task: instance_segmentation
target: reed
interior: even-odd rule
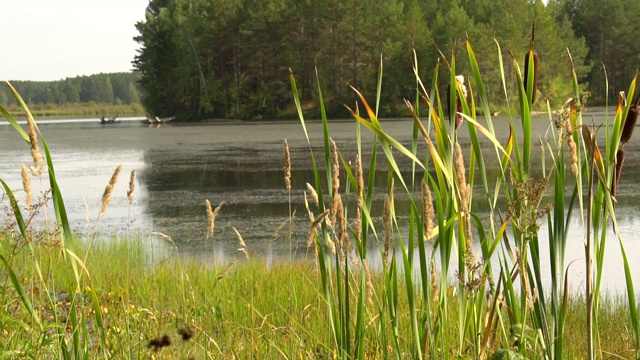
[[[108,184],[105,188],[102,198],[101,203],[101,207],[98,216],[99,217],[103,216],[107,209],[111,201],[111,195],[116,184],[120,173],[122,169],[122,165],[119,165],[115,170]]]

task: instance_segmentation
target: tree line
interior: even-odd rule
[[[69,101],[126,102],[140,98],[148,112],[160,116],[177,116],[181,119],[279,117],[293,115],[288,76],[291,68],[296,77],[306,109],[317,112],[318,78],[330,116],[345,116],[342,104],[352,104],[355,100],[351,85],[370,97],[374,97],[381,58],[384,65],[381,116],[404,114],[401,99],[414,97],[416,88],[413,72],[415,50],[419,75],[425,84],[431,84],[436,63],[455,54],[458,60],[456,72],[470,77],[464,40],[468,37],[474,47],[489,95],[500,105],[502,85],[497,46],[503,51],[507,90],[513,90],[515,83],[509,52],[522,63],[531,38],[531,25],[535,23],[535,46],[540,58],[539,97],[558,107],[570,92],[568,76],[569,51],[584,91],[591,93],[590,104],[603,104],[607,95],[612,98],[629,83],[640,61],[640,42],[633,41],[634,15],[640,12],[640,2],[636,0],[548,0],[548,5],[539,0],[234,0],[150,0],[143,20],[137,23],[139,51],[133,62],[143,96],[128,82],[124,88],[112,73],[64,80],[56,86],[45,86],[28,93],[32,101]],[[440,66],[440,79],[448,80],[446,66]]]
[[[28,105],[51,105],[58,106],[70,104],[79,104],[88,103],[122,105],[139,104],[141,96],[141,89],[139,85],[140,75],[136,73],[114,73],[102,74],[87,76],[81,76],[55,81],[10,81]],[[7,87],[0,87],[0,103],[6,106],[17,106],[17,102]]]

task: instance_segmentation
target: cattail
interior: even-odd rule
[[[34,161],[34,166],[32,169],[35,177],[41,175],[44,169],[44,163],[40,151],[38,141],[38,137],[33,117],[29,114],[27,114],[28,134],[30,142],[31,150],[32,157]]]
[[[455,129],[458,129],[464,120],[461,114],[464,110],[460,99],[456,90],[455,97],[455,114],[452,115],[455,120]],[[464,98],[467,99],[467,91],[466,87],[464,83],[464,75],[458,75],[455,78],[457,84],[460,88]],[[447,104],[450,104],[451,94],[451,88],[450,83],[447,87]],[[449,112],[450,122],[453,123],[451,116],[451,112]]]
[[[317,208],[318,206],[319,208],[319,201],[317,193],[311,184],[307,183],[307,189]]]
[[[129,201],[130,204],[132,204],[133,198],[133,194],[135,187],[135,170],[132,170],[130,176],[129,184],[129,188],[127,192],[127,197]]]
[[[423,178],[421,185],[422,185],[423,205],[423,215],[424,219],[423,222],[425,237],[428,240],[433,232],[434,228],[434,224],[433,220],[435,216],[435,213],[433,205],[431,192],[425,180]]]
[[[633,133],[638,117],[640,113],[640,108],[639,104],[640,100],[640,93],[635,102],[629,109],[628,114],[621,134],[620,143],[624,144],[629,141]]]
[[[23,188],[26,194],[26,207],[28,211],[30,211],[33,198],[30,180],[27,168],[23,163],[22,165],[21,176],[22,178]]]
[[[284,174],[285,186],[287,190],[291,190],[291,162],[289,148],[287,140],[286,139],[284,140],[285,146],[285,163]]]
[[[122,165],[119,165],[115,170],[108,184],[105,188],[102,199],[102,205],[98,217],[101,217],[106,211],[109,204],[111,200],[111,194],[115,186],[122,168]]]
[[[619,184],[620,179],[623,165],[625,156],[625,152],[624,148],[619,148],[616,154],[616,161],[615,176],[613,180],[612,178],[611,192],[611,196],[615,198],[617,188]]]
[[[248,261],[250,259],[248,251],[246,244],[243,239],[241,235],[237,229],[234,226],[233,229],[237,235],[240,246],[240,248],[238,248],[238,251],[242,252],[245,256]]]

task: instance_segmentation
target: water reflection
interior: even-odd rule
[[[148,237],[155,230],[171,236],[181,253],[196,256],[208,261],[214,258],[223,261],[244,256],[238,252],[235,228],[241,233],[251,254],[277,261],[294,253],[304,257],[309,223],[303,195],[307,183],[314,183],[309,150],[299,123],[249,124],[199,124],[152,128],[135,121],[103,126],[96,122],[42,124],[40,128],[52,150],[60,184],[73,227],[78,232],[111,235],[141,234]],[[621,238],[626,242],[633,273],[640,278],[640,247],[635,246],[636,233],[640,230],[640,195],[635,184],[640,172],[638,152],[628,151],[619,191],[617,209]],[[19,165],[31,163],[28,147],[9,126],[0,126],[0,176],[14,189],[21,188]],[[355,126],[351,120],[330,124],[331,135],[347,161],[356,161]],[[611,291],[625,289],[617,241],[611,233],[606,260],[608,273],[604,282]],[[584,257],[582,228],[578,214],[574,214],[565,263]],[[117,164],[123,164],[123,173],[114,191],[109,211],[96,223],[102,192]],[[412,122],[407,120],[383,121],[386,131],[409,147],[411,141]],[[206,198],[215,206],[224,203],[216,221],[215,237],[206,240]],[[309,123],[308,128],[320,168],[324,168],[321,124]],[[289,142],[293,167],[291,195],[284,188],[284,138]],[[487,201],[477,178],[473,211],[482,218],[486,218]],[[498,177],[499,169],[488,140],[480,138],[485,145],[485,163],[490,177]],[[383,190],[375,193],[371,211],[375,222],[379,224],[383,207]],[[386,184],[386,164],[380,151],[375,185],[382,190]],[[410,205],[404,194],[398,190],[396,208],[402,225]],[[131,169],[137,172],[133,206],[126,199],[128,173]],[[363,162],[366,167],[370,160],[371,135],[363,129]],[[577,263],[570,268],[574,286],[580,286],[584,266]],[[501,143],[508,138],[507,121],[498,119],[495,123]],[[533,133],[543,136],[548,127],[549,121],[541,118],[534,123]],[[379,259],[378,244],[372,238],[368,256],[373,266]],[[409,161],[398,153],[397,158],[402,169],[410,169]],[[534,151],[532,164],[542,164],[541,151]],[[460,139],[468,154],[469,140],[462,131]],[[541,239],[547,235],[546,221],[541,219]],[[627,149],[638,147],[637,137],[627,144]],[[537,165],[532,171],[541,177],[542,165]],[[424,145],[421,141],[418,152],[425,153]],[[551,165],[550,159],[546,159],[547,171]]]

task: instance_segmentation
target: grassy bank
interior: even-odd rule
[[[143,106],[139,103],[127,104],[101,104],[91,102],[87,103],[79,103],[59,105],[51,104],[37,104],[30,107],[33,116],[39,117],[48,116],[71,116],[112,117],[116,115],[122,116],[135,115],[144,115],[146,112]],[[7,108],[8,112],[13,116],[18,117],[24,116],[24,112],[20,106],[12,105]]]
[[[2,309],[3,327],[2,348],[17,357],[58,358],[60,351],[57,335],[71,342],[75,333],[88,337],[87,353],[91,358],[102,357],[105,349],[98,347],[100,334],[91,302],[94,291],[100,305],[107,353],[116,358],[139,359],[219,359],[323,359],[333,358],[333,352],[331,324],[327,321],[324,302],[319,293],[320,274],[312,261],[284,262],[268,268],[263,260],[239,261],[216,267],[166,253],[154,256],[150,239],[135,238],[95,244],[84,264],[88,270],[74,297],[68,293],[69,284],[74,283],[74,271],[58,246],[44,243],[33,247],[33,254],[28,251],[13,252],[14,246],[6,239],[2,241],[0,254],[10,261],[11,266],[43,327],[41,331],[19,301],[20,294],[5,280],[2,295]],[[620,299],[606,299],[601,306],[599,334],[603,353],[629,358],[633,348],[631,330],[624,326],[627,316],[626,303]],[[379,317],[385,285],[384,276],[379,272],[371,277],[373,290],[366,302],[365,354],[367,358],[395,357],[394,350],[385,349],[385,340],[393,337],[389,320]],[[582,334],[585,327],[583,301],[580,297],[571,297],[568,303],[567,341],[573,345],[565,352],[566,358],[579,358],[587,349]],[[411,357],[411,329],[406,298],[400,297],[398,306],[400,358]],[[445,295],[451,300],[447,310],[454,317],[457,311],[452,287]],[[166,334],[172,344],[157,348],[154,344]],[[458,333],[457,323],[453,322],[444,332],[452,336]],[[75,254],[84,254],[86,246],[69,245]],[[398,282],[398,291],[404,293],[406,284]],[[495,349],[505,345],[498,342],[490,346]],[[363,269],[358,269],[353,274],[356,279]],[[73,320],[72,307],[75,307],[77,319]],[[455,347],[441,352],[456,353]],[[423,303],[419,295],[415,300]]]

